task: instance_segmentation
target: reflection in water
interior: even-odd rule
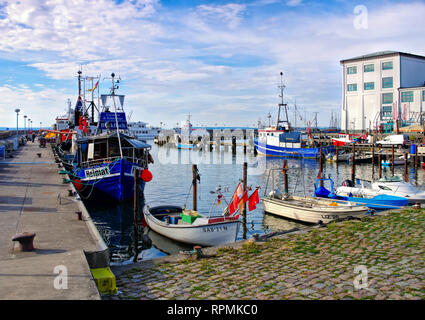
[[[230,152],[211,152],[170,149],[152,144],[152,155],[155,161],[149,168],[153,175],[153,180],[146,185],[144,201],[140,205],[142,209],[144,202],[152,206],[164,204],[183,205],[187,202],[187,207],[191,209],[192,201],[192,195],[190,191],[192,180],[192,162],[197,164],[202,179],[198,187],[198,212],[208,213],[212,207],[214,214],[220,214],[219,207],[213,205],[217,195],[210,193],[220,186],[228,186],[229,191],[224,194],[229,201],[243,173],[243,161],[249,162],[249,168],[257,168],[252,172],[261,174],[248,175],[248,186],[261,186],[259,193],[260,197],[264,195],[268,174],[267,169],[282,168],[284,158],[277,158],[255,157],[250,153],[245,156],[240,148],[235,156]],[[120,262],[129,263],[134,253],[133,205],[130,201],[119,205],[101,204],[86,204],[91,216],[104,240],[111,249],[113,262]],[[312,195],[314,190],[314,185],[318,172],[318,162],[311,160],[288,159],[288,171],[289,189],[290,193]],[[251,238],[254,233],[260,234],[291,229],[302,225],[295,222],[265,214],[261,202],[256,209],[247,213],[247,237]],[[147,234],[152,239],[152,245],[148,246],[144,240],[139,238],[139,260],[149,259],[192,249],[191,246],[177,243],[149,230],[141,224],[139,228],[139,235]],[[331,176],[337,186],[351,177],[351,166],[344,163],[324,163],[324,173],[325,177]],[[371,180],[372,176],[372,164],[361,164],[356,166],[356,178]],[[421,189],[424,181],[425,170],[418,168],[417,178],[414,171],[410,165],[409,170],[409,180]],[[277,169],[274,176],[275,186],[283,190],[283,175]],[[403,176],[404,166],[397,166],[395,170],[395,175]],[[391,168],[383,168],[383,176],[391,176]],[[240,240],[244,237],[242,227],[236,239]],[[270,190],[273,181],[269,180],[267,194]],[[378,178],[378,167],[375,167],[375,177]]]

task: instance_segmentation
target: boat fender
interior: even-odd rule
[[[83,185],[81,184],[81,180],[79,179],[77,179],[73,181],[74,187],[77,189],[75,190],[81,191],[83,189]]]
[[[144,169],[141,174],[140,177],[143,181],[148,182],[152,180],[153,176],[151,172],[147,169]]]

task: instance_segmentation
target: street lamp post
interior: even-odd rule
[[[16,132],[18,137],[19,133],[18,128],[18,117],[20,110],[18,107],[16,110],[15,108],[16,115],[17,113],[17,119],[16,117],[17,121],[17,125],[16,123],[17,127],[15,128],[17,128]]]
[[[24,125],[25,139],[27,137],[26,122],[27,115],[24,115]]]

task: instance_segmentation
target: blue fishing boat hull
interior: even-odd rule
[[[309,158],[311,159],[316,158],[320,156],[320,148],[290,148],[280,147],[262,143],[255,139],[254,143],[258,153],[268,156],[283,157],[305,158]],[[330,153],[335,152],[335,146],[323,146],[322,149],[323,154],[326,155]]]
[[[80,180],[80,188],[76,185],[77,189],[84,200],[109,202],[124,201],[134,198],[134,169],[144,170],[140,166],[125,159],[120,159],[108,164],[102,164],[88,168],[79,168],[74,172],[75,178]],[[140,191],[143,192],[146,183],[142,180],[140,183]]]

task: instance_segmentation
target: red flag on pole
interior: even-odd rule
[[[232,197],[232,201],[229,205],[228,207],[228,211],[229,215],[231,215],[237,210],[239,202],[239,196],[242,195],[243,192],[241,184],[239,183]]]
[[[248,199],[248,207],[249,211],[256,209],[256,206],[259,202],[258,189],[256,189],[251,195]]]
[[[79,120],[79,125],[78,129],[81,130],[83,129],[82,122],[82,118],[80,115]]]
[[[244,205],[248,200],[248,193],[249,192],[245,191],[240,201],[239,202],[239,211],[242,212],[243,210]]]

